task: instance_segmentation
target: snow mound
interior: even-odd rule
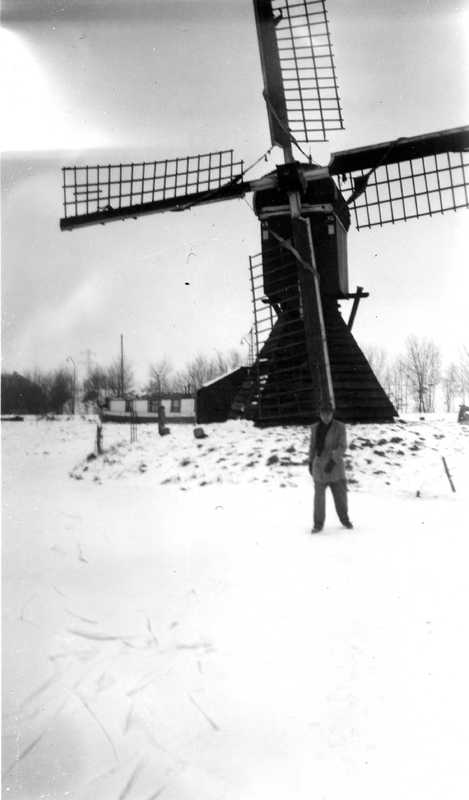
[[[76,480],[90,480],[98,484],[106,481],[139,479],[162,485],[174,485],[183,490],[214,484],[252,484],[261,483],[281,488],[298,486],[307,474],[309,427],[282,427],[258,429],[249,421],[231,421],[203,426],[208,436],[203,440],[194,439],[192,425],[173,426],[169,437],[159,437],[156,425],[142,425],[138,429],[136,442],[131,442],[128,426],[104,426],[104,453],[98,457],[92,452],[78,462],[69,475]],[[445,459],[455,482],[464,470],[464,461],[469,451],[469,429],[443,416],[423,419],[400,420],[392,424],[357,424],[348,426],[348,449],[345,462],[349,487],[358,490],[398,491],[406,494],[435,496],[452,491],[442,463]]]

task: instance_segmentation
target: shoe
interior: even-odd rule
[[[312,534],[320,532],[323,528],[323,526],[314,526],[311,531]]]
[[[347,529],[353,529],[353,524],[349,521],[345,522],[347,523],[343,523],[343,527],[345,527]]]

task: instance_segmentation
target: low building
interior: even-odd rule
[[[239,408],[239,414],[234,412],[232,408],[233,403],[239,392],[249,372],[248,367],[243,366],[218,377],[213,380],[206,383],[197,391],[197,423],[224,422],[231,416],[243,416],[244,409]]]
[[[105,402],[101,407],[100,415],[103,422],[118,422],[157,423],[159,419],[159,407],[163,406],[165,419],[169,423],[195,423],[196,419],[195,406],[195,396],[183,393],[163,393],[157,397],[147,397],[107,398]]]

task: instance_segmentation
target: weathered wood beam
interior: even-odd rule
[[[354,300],[349,318],[347,325],[348,329],[352,330],[353,325],[358,309],[359,304],[361,299],[370,295],[367,293],[363,292],[363,287],[357,286],[356,294],[350,296],[354,296]]]

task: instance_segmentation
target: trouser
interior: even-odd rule
[[[314,481],[314,527],[323,527],[325,519],[325,499],[326,487],[329,486],[332,493],[337,514],[342,524],[349,523],[348,514],[347,489],[346,480],[342,479],[333,482],[325,483]]]

